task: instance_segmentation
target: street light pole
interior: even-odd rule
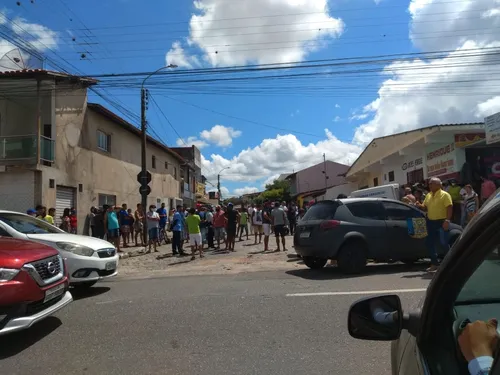
[[[221,169],[217,176],[217,182],[218,196],[219,206],[221,203],[221,197],[220,180],[220,176],[223,171],[227,169],[230,169],[230,167],[226,167],[222,169]]]
[[[173,64],[169,64],[160,68],[146,76],[142,82],[141,87],[141,174],[143,179],[144,179],[147,173],[147,159],[146,155],[147,137],[146,102],[147,98],[147,92],[145,88],[145,83],[149,78],[162,70],[170,68],[176,68],[177,66]],[[147,244],[147,221],[146,216],[148,191],[145,189],[141,189],[141,203],[144,215],[143,226],[144,243]],[[147,185],[142,179],[141,186]]]

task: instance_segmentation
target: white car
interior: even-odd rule
[[[46,244],[58,250],[63,258],[65,258],[70,278],[70,285],[83,288],[90,287],[103,278],[116,277],[119,257],[115,247],[110,243],[104,240],[86,236],[70,234],[44,221],[22,213],[0,210],[0,236],[10,237],[29,240]]]

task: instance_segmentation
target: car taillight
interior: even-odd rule
[[[324,221],[320,224],[320,228],[324,230],[326,230],[334,228],[339,226],[341,222],[337,220],[326,220],[328,221]]]

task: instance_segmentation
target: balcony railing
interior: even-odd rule
[[[0,161],[20,161],[31,160],[35,161],[37,157],[37,153],[38,143],[36,135],[23,135],[21,136],[4,136],[0,137]],[[46,137],[40,137],[40,161],[54,162],[54,140]]]

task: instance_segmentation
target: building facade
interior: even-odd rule
[[[205,181],[201,172],[201,155],[200,151],[196,146],[192,145],[191,147],[176,147],[171,149],[178,154],[184,159],[185,163],[183,167],[182,183],[181,188],[181,195],[183,199],[183,202],[186,207],[194,207],[199,199],[203,199],[205,187]]]
[[[138,189],[137,175],[140,170],[140,154],[141,141],[139,129],[100,105],[87,102],[87,89],[97,81],[54,72],[38,70],[34,71],[5,72],[0,75],[0,89],[3,93],[0,102],[0,208],[23,212],[39,204],[56,208],[56,220],[60,217],[64,208],[76,207],[78,215],[78,231],[82,233],[86,216],[91,206],[126,203],[132,208],[141,201]],[[152,190],[147,202],[157,204],[164,202],[169,206],[180,200],[180,168],[184,162],[181,156],[159,142],[148,137],[147,148],[148,168],[152,176],[151,186]]]

